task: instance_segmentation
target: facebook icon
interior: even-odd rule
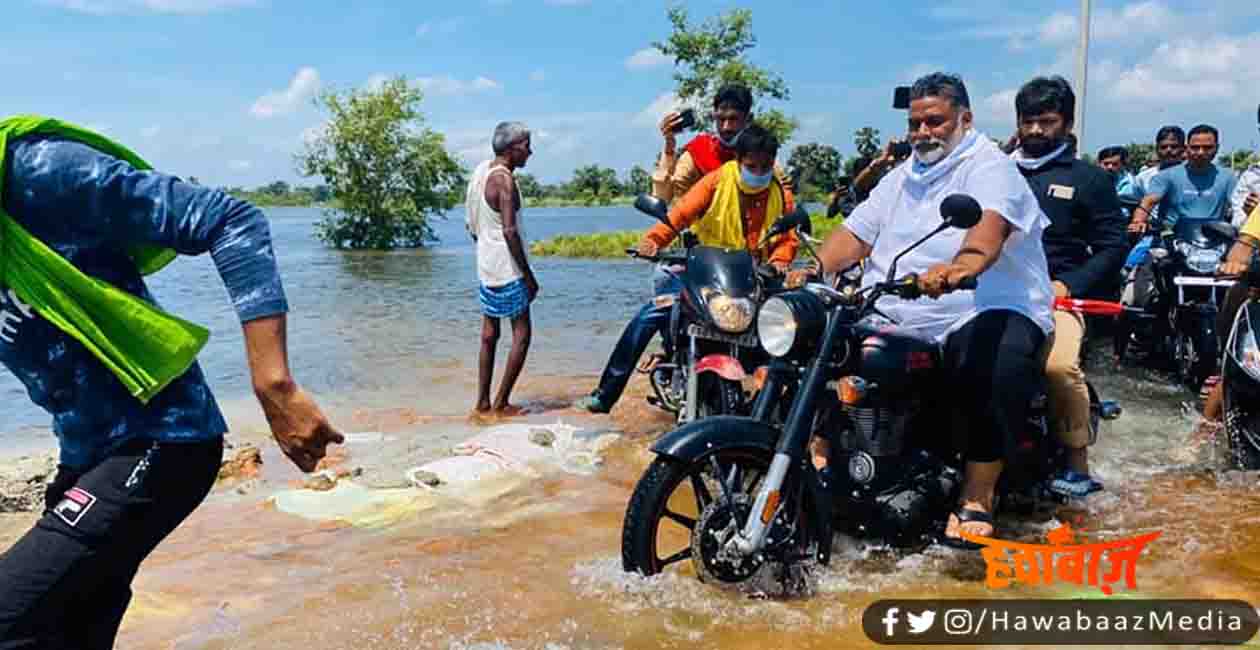
[[[890,607],[887,611],[881,621],[885,626],[886,630],[886,636],[891,637],[894,635],[894,629],[899,620],[897,614],[900,610],[896,607]]]

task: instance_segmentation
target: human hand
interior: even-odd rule
[[[532,274],[525,279],[526,288],[529,295],[529,300],[532,302],[537,296],[540,290],[540,287],[535,277]]]
[[[641,257],[651,258],[656,257],[659,252],[659,246],[653,241],[644,237],[636,246],[636,252]]]
[[[327,444],[344,444],[344,437],[336,431],[310,396],[294,383],[290,382],[256,392],[274,437],[284,454],[303,471],[308,473],[314,471],[318,463],[326,454]]]
[[[665,140],[666,147],[666,151],[671,153],[675,150],[676,144],[676,132],[682,121],[681,113],[677,111],[671,111],[664,116],[659,125],[660,130]]]
[[[920,290],[923,294],[933,298],[937,298],[954,290],[966,278],[974,277],[975,273],[969,268],[964,265],[953,263],[937,264],[925,273],[918,276],[917,282]]]
[[[784,284],[786,288],[791,289],[799,288],[805,284],[811,274],[811,269],[797,269],[789,272],[786,277]]]
[[[1249,215],[1255,210],[1258,204],[1260,204],[1260,193],[1253,192],[1248,194],[1244,201],[1243,207],[1244,211]]]
[[[1065,283],[1056,280],[1052,282],[1052,287],[1056,298],[1070,298],[1070,290]]]
[[[1128,227],[1128,233],[1144,234],[1148,229],[1148,222],[1144,219],[1136,218],[1131,221]]]
[[[1224,277],[1237,277],[1242,275],[1248,270],[1249,264],[1247,261],[1241,261],[1225,259],[1218,267],[1216,275]]]

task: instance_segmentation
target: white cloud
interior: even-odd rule
[[[253,167],[253,163],[248,160],[232,160],[227,164],[231,170],[239,172],[247,171]]]
[[[144,12],[186,14],[206,13],[237,8],[257,6],[261,0],[43,0],[44,4],[60,7],[70,10],[94,14],[107,14],[131,12]]]
[[[658,48],[645,48],[637,51],[625,60],[625,67],[632,70],[652,68],[673,63],[673,58],[663,53]]]
[[[998,127],[1007,127],[1015,125],[1015,110],[1014,103],[1018,90],[1012,88],[995,93],[983,99],[980,104],[985,113],[976,115],[977,121]]]
[[[543,69],[539,68],[531,72],[529,76],[529,80],[536,82],[540,82],[544,81],[546,77],[546,73]]]
[[[1102,8],[1091,15],[1091,40],[1096,39],[1103,41],[1120,40],[1130,44],[1138,40],[1145,40],[1169,31],[1175,31],[1182,18],[1165,4],[1157,0],[1149,0],[1126,5],[1118,10]],[[1074,44],[1079,37],[1079,15],[1059,12],[1052,15],[1040,24],[1037,36],[1042,43],[1053,45]]]
[[[444,76],[422,77],[415,80],[421,89],[428,93],[441,96],[456,96],[472,94],[502,89],[502,85],[498,82],[483,76],[479,76],[471,80],[465,81],[446,75]]]
[[[265,94],[254,103],[250,111],[256,118],[265,119],[293,112],[302,103],[313,97],[318,91],[321,85],[320,76],[317,70],[311,67],[303,67],[296,74],[286,89]]]
[[[1107,86],[1107,96],[1118,102],[1155,102],[1161,105],[1212,102],[1225,102],[1242,106],[1245,99],[1254,102],[1254,89],[1260,82],[1260,69],[1254,63],[1260,59],[1260,32],[1245,36],[1215,36],[1205,39],[1186,38],[1160,44],[1146,59],[1118,72],[1110,71],[1115,80]]]
[[[674,93],[664,93],[656,98],[646,107],[637,113],[631,122],[638,126],[657,126],[664,114],[681,108],[682,104]]]
[[[147,139],[152,139],[158,135],[159,135],[162,129],[159,125],[150,125],[152,126],[145,127],[140,130],[142,136]]]
[[[435,21],[426,21],[417,27],[416,32],[416,37],[424,37],[433,34],[450,34],[456,32],[463,20],[457,17]]]

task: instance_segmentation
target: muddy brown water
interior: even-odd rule
[[[263,420],[249,398],[238,331],[203,259],[157,288],[165,303],[186,307],[216,332],[203,360],[239,441],[264,444],[264,476],[250,485],[225,484],[143,565],[117,647],[126,649],[317,648],[540,650],[683,648],[869,648],[859,620],[866,605],[884,598],[1067,597],[1062,589],[1019,587],[994,592],[985,586],[983,560],[939,549],[904,554],[837,537],[832,565],[816,572],[817,592],[806,598],[768,599],[702,585],[685,563],[664,575],[646,579],[620,571],[620,531],[628,496],[651,456],[646,447],[669,422],[644,404],[638,382],[610,417],[583,416],[563,406],[589,389],[616,335],[648,289],[647,273],[629,262],[544,261],[534,346],[519,395],[536,421],[627,431],[596,475],[559,474],[489,483],[475,500],[434,500],[398,510],[369,526],[304,519],[271,506],[267,498],[300,478],[265,440]],[[404,469],[445,454],[451,445],[481,430],[464,419],[474,389],[476,306],[466,285],[473,272],[468,247],[458,241],[458,221],[443,225],[447,244],[421,253],[339,256],[308,242],[313,213],[292,212],[273,221],[294,309],[291,339],[298,378],[314,390],[345,431],[382,431],[394,441],[381,448],[351,446],[347,463],[368,466],[365,483],[396,488]],[[1037,543],[1060,521],[1071,521],[1090,542],[1163,531],[1137,565],[1138,596],[1238,598],[1260,605],[1260,488],[1255,474],[1221,472],[1218,446],[1189,444],[1195,420],[1180,405],[1193,397],[1144,372],[1090,371],[1103,395],[1121,400],[1126,410],[1092,450],[1093,466],[1108,488],[1087,507],[1026,518],[999,517],[999,537]],[[553,211],[535,221],[544,233],[565,231],[577,219],[608,229],[643,226],[633,212]],[[40,432],[40,415],[17,408],[0,415],[0,433]],[[30,516],[0,517],[0,549],[29,526]],[[7,403],[21,403],[21,390],[1,375],[0,393]]]

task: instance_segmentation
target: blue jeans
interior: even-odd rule
[[[657,332],[667,337],[666,329],[668,325],[672,307],[657,307],[654,302],[647,302],[626,326],[612,353],[602,374],[600,382],[595,394],[603,405],[610,408],[619,400],[640,358]],[[656,286],[656,295],[677,294],[682,290],[678,280],[672,277]]]

